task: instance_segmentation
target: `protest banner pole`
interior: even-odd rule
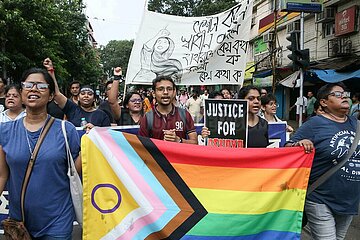
[[[303,111],[305,107],[304,105],[303,92],[304,73],[304,69],[302,68],[300,68],[300,99],[301,99],[300,103],[299,122],[299,128],[302,124],[303,120]],[[300,21],[300,50],[303,50],[304,48],[304,12],[301,12]]]

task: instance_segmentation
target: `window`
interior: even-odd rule
[[[323,36],[324,38],[329,36],[333,36],[335,32],[335,23],[333,22],[326,22],[328,23],[323,23]]]

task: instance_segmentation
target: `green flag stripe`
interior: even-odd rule
[[[231,214],[219,214],[209,213],[196,225],[187,233],[188,235],[207,236],[240,236],[256,234],[268,230],[299,233],[301,232],[302,212],[298,211],[280,210],[279,211],[262,214],[247,215]]]

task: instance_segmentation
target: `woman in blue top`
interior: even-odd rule
[[[304,146],[306,152],[311,152],[315,146],[316,150],[309,181],[309,186],[313,183],[322,175],[341,161],[342,157],[346,155],[350,148],[355,136],[357,121],[354,117],[347,115],[350,106],[348,100],[350,93],[345,91],[345,86],[341,83],[327,84],[319,89],[317,99],[319,100],[323,113],[317,116],[312,117],[302,125],[292,137],[291,142],[286,144],[286,146]],[[306,197],[305,210],[313,239],[328,240],[337,240],[344,239],[348,228],[352,220],[353,216],[358,214],[359,201],[360,195],[360,152],[358,147],[355,152],[344,165],[344,166],[332,175],[322,184]]]
[[[27,186],[24,205],[25,215],[25,224],[33,239],[71,239],[74,217],[74,213],[67,174],[68,165],[64,137],[61,126],[61,120],[56,119],[45,138],[40,148]],[[45,70],[33,68],[25,72],[21,80],[22,84],[21,96],[26,109],[27,115],[23,118],[13,121],[0,124],[0,194],[4,189],[5,184],[8,180],[9,204],[9,217],[21,221],[20,197],[22,184],[29,160],[45,122],[50,118],[47,112],[47,104],[53,99],[55,86],[51,77]],[[79,137],[74,126],[70,123],[66,122],[67,135],[73,158],[77,159],[75,163],[80,172],[81,165],[79,157],[80,143]]]

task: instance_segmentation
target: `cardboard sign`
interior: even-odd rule
[[[247,147],[247,134],[248,130],[247,125],[248,120],[247,118],[248,106],[248,102],[245,100],[238,100],[216,99],[205,99],[205,110],[204,112],[205,126],[209,129],[210,133],[207,145],[213,146],[234,147]]]

